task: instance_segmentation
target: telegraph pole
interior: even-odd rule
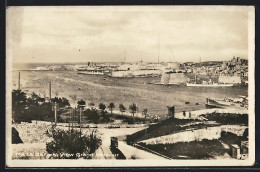
[[[49,97],[51,103],[51,80],[49,83]]]
[[[70,125],[72,112],[72,109],[70,109],[70,113],[69,124],[69,132],[70,130]]]
[[[57,103],[55,101],[55,107],[54,105],[55,111],[55,127],[57,123]]]
[[[72,108],[72,131],[73,129],[74,117],[74,110]]]
[[[80,106],[80,137],[81,135],[81,122],[82,110],[82,108],[84,107]]]
[[[18,80],[18,90],[20,90],[20,73],[19,71]]]

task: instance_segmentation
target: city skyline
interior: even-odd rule
[[[157,62],[159,57],[159,62],[199,62],[201,57],[201,61],[226,61],[232,59],[233,56],[247,59],[248,51],[248,7],[233,7],[228,9],[215,7],[176,7],[172,6],[154,7],[126,7],[128,6],[114,7],[12,7],[7,10],[7,57],[12,58],[13,62],[52,63],[62,62],[66,63],[81,62],[123,62],[125,57],[125,62],[131,62],[143,60],[145,62]]]

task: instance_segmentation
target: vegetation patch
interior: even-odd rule
[[[102,142],[100,138],[98,136],[96,130],[93,130],[91,134],[89,135],[81,135],[80,131],[74,130],[67,131],[55,128],[52,129],[52,133],[53,141],[46,143],[46,149],[48,153],[53,155],[52,158],[61,159],[76,159],[81,158],[90,159],[94,156],[90,156],[98,149]]]
[[[219,141],[215,139],[213,140],[207,140],[205,139],[201,141],[181,142],[180,142],[173,144],[164,144],[150,145],[146,145],[145,143],[141,143],[139,144],[147,148],[174,159],[208,159],[213,158],[216,156],[223,156],[227,151]]]
[[[211,140],[203,139],[202,141],[180,142],[172,144],[161,144],[151,145],[144,143],[140,142],[139,144],[149,149],[174,159],[211,159],[217,156],[222,156],[226,153],[230,155],[231,157],[232,152],[231,148],[231,144],[236,144],[240,146],[241,146],[241,141],[247,141],[248,131],[249,130],[245,130],[243,136],[238,136],[235,134],[228,132],[221,132],[221,136],[219,139],[215,139]],[[223,144],[224,144],[228,145],[230,149],[226,149]]]
[[[240,114],[224,113],[219,113],[213,112],[215,113],[205,114],[200,115],[206,118],[211,121],[215,121],[223,125],[248,125],[248,114]]]

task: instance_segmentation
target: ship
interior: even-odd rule
[[[234,85],[232,84],[226,84],[212,83],[205,83],[207,84],[203,83],[201,84],[193,83],[187,83],[186,85],[190,87],[231,87]]]
[[[85,68],[78,68],[77,71],[78,74],[93,75],[104,75],[104,70],[99,68],[89,67]]]
[[[214,98],[206,98],[206,107],[211,108],[230,108],[241,109],[248,108],[248,97],[246,96],[239,96],[239,98],[231,98],[225,97],[224,99]]]

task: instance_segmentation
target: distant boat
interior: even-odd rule
[[[96,70],[92,70],[90,71],[79,71],[76,73],[80,74],[91,75],[104,75],[104,73],[105,72]]]
[[[91,67],[87,67],[89,68],[78,68],[77,71],[78,74],[93,75],[104,75],[104,70],[97,68]]]
[[[192,87],[231,87],[234,85],[232,84],[221,84],[217,83],[207,84],[201,84],[191,83],[187,83],[187,86]]]

